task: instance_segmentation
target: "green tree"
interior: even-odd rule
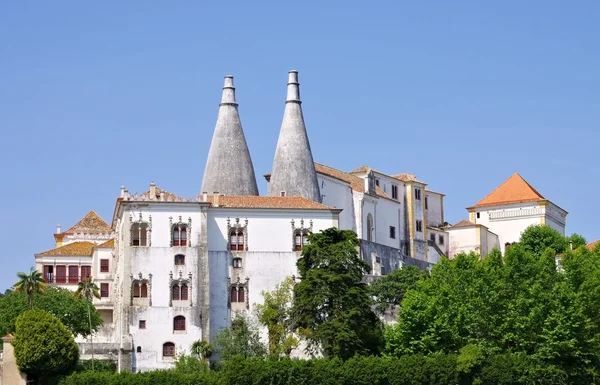
[[[574,233],[566,239],[569,245],[572,250],[575,250],[582,246],[585,246],[587,243],[586,239],[582,236],[576,233]]]
[[[74,294],[75,297],[85,299],[87,303],[87,309],[89,328],[89,334],[91,346],[92,359],[91,360],[92,372],[94,369],[94,355],[93,336],[93,332],[91,316],[91,312],[90,308],[93,307],[92,302],[93,298],[100,299],[99,289],[95,283],[93,283],[92,277],[85,278],[85,280],[78,283],[78,287]]]
[[[551,248],[558,254],[565,252],[568,247],[568,240],[556,230],[548,226],[536,225],[531,225],[522,232],[519,242],[525,250],[533,255],[541,255],[547,248]]]
[[[33,309],[33,296],[36,294],[45,294],[46,286],[45,280],[40,272],[31,268],[29,274],[22,272],[17,273],[19,280],[13,286],[16,293],[23,292],[27,293],[29,309]]]
[[[420,269],[414,265],[408,265],[398,269],[394,270],[391,274],[380,277],[370,285],[370,294],[375,297],[376,309],[382,314],[389,309],[393,310],[400,306],[406,292],[416,286],[417,282],[430,276],[428,272]]]
[[[230,327],[221,330],[215,337],[215,341],[216,349],[222,360],[226,361],[235,356],[240,356],[245,358],[252,357],[264,357],[266,354],[266,350],[260,339],[258,328],[250,323],[248,319],[240,313],[236,313],[232,319]]]
[[[212,355],[213,351],[213,347],[208,341],[202,340],[198,340],[192,343],[191,350],[191,354],[203,360],[208,360]]]
[[[17,318],[16,325],[15,338],[11,341],[14,347],[15,358],[20,370],[27,374],[29,379],[45,379],[52,376],[68,374],[75,369],[79,358],[79,349],[68,329],[54,316],[44,310],[36,309],[26,311]]]
[[[209,366],[207,362],[203,360],[200,356],[194,355],[187,355],[183,354],[178,356],[175,361],[175,366],[174,370],[181,373],[187,374],[191,374],[201,372],[209,372]]]
[[[57,317],[75,336],[79,335],[86,338],[90,334],[89,320],[87,309],[88,302],[84,299],[74,297],[70,290],[53,286],[47,286],[45,295],[34,294],[33,301],[35,308],[41,309],[47,311]],[[4,335],[15,332],[15,324],[17,317],[28,309],[28,297],[25,292],[17,293],[13,291],[7,293],[4,297],[0,298],[0,334]],[[92,330],[94,333],[102,323],[100,315],[94,307],[90,307],[91,312]]]
[[[288,277],[271,292],[262,292],[263,300],[263,304],[257,304],[256,307],[259,322],[267,327],[269,342],[268,344],[269,354],[273,356],[290,356],[291,352],[297,347],[299,342],[297,338],[293,336],[294,327],[292,315],[292,306],[294,281],[292,277]]]
[[[368,286],[363,281],[363,276],[369,272],[370,266],[360,258],[358,250],[359,241],[354,231],[331,228],[309,236],[309,244],[303,247],[302,255],[297,264],[301,279],[299,283],[295,285],[293,315],[301,335],[308,340],[308,349],[312,351],[320,350],[327,357],[337,357],[347,359],[357,354],[377,354],[382,344],[382,334],[381,323],[371,307],[372,303]]]

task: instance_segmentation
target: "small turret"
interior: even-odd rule
[[[238,111],[238,105],[235,98],[235,90],[232,76],[225,76],[221,103],[203,178],[201,190],[211,192],[218,191],[224,195],[258,195],[258,189],[253,166],[251,158],[243,131]]]
[[[321,196],[313,158],[302,112],[297,71],[290,71],[287,89],[287,98],[271,175],[268,191],[268,196],[300,196],[321,203]]]

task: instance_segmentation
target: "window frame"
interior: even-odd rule
[[[75,265],[69,265],[67,269],[68,271],[68,275],[67,279],[69,284],[74,284],[79,282],[79,266]]]
[[[163,352],[162,356],[165,357],[175,357],[175,344],[171,342],[165,342],[163,345]]]
[[[188,245],[187,238],[188,224],[174,224],[172,230],[171,235],[172,247],[184,247]]]
[[[173,330],[174,332],[179,331],[186,331],[186,320],[185,316],[181,315],[179,315],[173,318]]]
[[[131,246],[136,247],[145,247],[149,246],[149,229],[150,227],[148,223],[144,222],[136,222],[131,224]]]
[[[242,268],[242,258],[236,257],[232,259],[232,264],[233,268]]]
[[[82,281],[88,279],[86,278],[90,278],[92,275],[92,267],[89,265],[82,265],[80,269],[80,273],[81,279]],[[83,273],[86,272],[87,272],[87,274]]]
[[[110,295],[109,284],[107,283],[100,283],[100,294],[101,298],[108,298]]]
[[[185,258],[186,258],[184,254],[176,254],[174,257],[174,265],[177,266],[184,266],[185,264]]]
[[[398,185],[396,185],[392,184],[392,199],[398,200]]]
[[[146,320],[139,320],[138,323],[138,329],[146,329]]]
[[[420,202],[421,198],[421,189],[417,187],[415,187],[414,190],[415,200],[419,200]]]
[[[100,272],[102,273],[106,273],[110,272],[110,263],[109,259],[100,259]]]
[[[440,234],[438,234],[438,244],[440,245],[444,245],[445,240],[444,239],[444,235]]]
[[[394,226],[389,226],[389,235],[391,239],[396,239],[396,227]]]
[[[232,229],[229,233],[229,238],[230,250],[233,251],[245,251],[245,234],[244,230],[238,229]]]
[[[67,277],[67,266],[65,265],[56,265],[55,268],[56,271],[55,276],[55,282],[61,284],[67,283],[68,278]]]
[[[416,231],[419,232],[423,232],[423,225],[421,220],[416,220]]]

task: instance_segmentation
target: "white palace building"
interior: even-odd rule
[[[147,192],[135,194],[122,187],[116,202],[112,221],[107,223],[92,211],[67,231],[56,230],[54,249],[35,255],[36,265],[48,282],[74,290],[81,279],[91,276],[100,289],[101,298],[93,301],[105,321],[100,331],[94,335],[94,357],[117,359],[120,371],[144,371],[171,367],[177,354],[189,353],[191,344],[200,339],[212,341],[216,333],[228,325],[234,311],[252,312],[255,304],[262,302],[261,291],[271,290],[287,277],[297,275],[296,264],[308,234],[332,227],[355,230],[361,241],[361,256],[372,265],[371,276],[384,275],[407,264],[428,268],[443,256],[452,257],[458,252],[476,250],[484,257],[494,246],[504,251],[505,245],[518,240],[521,231],[531,223],[547,224],[564,233],[566,212],[544,198],[516,174],[487,197],[469,209],[469,219],[452,226],[444,221],[444,194],[428,190],[427,185],[411,174],[388,175],[365,166],[346,172],[314,162],[303,117],[297,71],[290,71],[283,119],[271,173],[264,175],[268,183],[268,196],[259,196],[254,169],[239,117],[232,77],[226,76],[216,125],[206,165],[200,195],[191,199],[180,197],[151,183]],[[78,339],[82,355],[89,358],[91,352],[88,340]]]

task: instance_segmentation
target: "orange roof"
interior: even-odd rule
[[[171,200],[171,199],[175,200],[182,199],[181,197],[167,191],[156,186],[155,189],[155,197],[153,198],[159,199],[162,192],[163,194],[164,192],[164,197],[165,201]],[[150,190],[148,190],[142,195],[149,197],[151,197]]]
[[[414,182],[422,184],[426,184],[425,183],[417,179],[415,175],[414,174],[406,173],[402,173],[400,174],[394,175],[393,178],[400,180],[404,182]]]
[[[305,209],[328,210],[335,209],[302,197],[284,197],[262,196],[220,196],[208,195],[206,200],[215,206],[216,198],[218,198],[218,207],[235,208],[256,208],[279,209]]]
[[[462,220],[452,226],[451,227],[451,228],[455,228],[466,227],[476,226],[476,224],[467,220]]]
[[[6,339],[11,339],[15,337],[13,335],[9,333],[10,334],[8,334],[1,338]]]
[[[87,233],[109,233],[112,231],[110,226],[99,216],[93,211],[90,211],[86,216],[69,229],[61,234]]]
[[[487,196],[475,204],[473,207],[518,203],[543,201],[545,198],[517,173],[515,173]]]
[[[315,168],[317,172],[343,181],[349,183],[352,189],[358,192],[365,193],[364,179],[346,172],[327,166],[315,162]],[[391,198],[378,186],[376,186],[376,195],[386,198]]]
[[[114,238],[96,246],[94,247],[99,248],[114,248]]]
[[[96,245],[95,243],[82,241],[84,242],[75,242],[50,250],[37,254],[35,255],[42,256],[91,256],[93,249]]]
[[[350,171],[350,174],[361,173],[369,172],[368,171],[370,168],[366,165],[364,165],[352,171]],[[375,171],[377,170],[372,170]]]
[[[600,240],[597,240],[597,241],[587,244],[586,247],[588,250],[593,251],[596,246],[600,244]]]

